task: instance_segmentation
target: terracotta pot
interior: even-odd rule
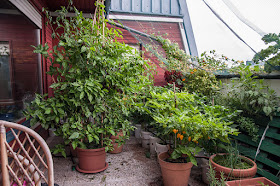
[[[114,154],[121,153],[123,149],[123,145],[119,146],[119,144],[115,142],[117,138],[118,140],[120,136],[123,136],[123,132],[121,131],[116,133],[118,134],[115,136],[111,136],[110,138],[112,141],[112,143],[114,150],[108,152]]]
[[[157,142],[160,142],[160,139],[156,137],[150,136],[149,144],[150,148],[150,154],[152,155],[156,155],[155,147]]]
[[[189,176],[190,178],[191,169],[193,165],[191,162],[185,163],[172,163],[164,161],[164,160],[168,158],[169,156],[167,152],[163,152],[158,155],[158,158],[161,169],[163,180],[165,186],[188,186]]]
[[[212,166],[216,172],[216,177],[219,178],[220,178],[221,172],[224,172],[224,177],[227,178],[227,177],[231,180],[236,179],[240,179],[253,178],[255,175],[257,171],[257,166],[255,162],[248,158],[244,156],[242,156],[240,157],[248,163],[252,165],[252,167],[248,169],[233,169],[226,167],[220,165],[214,162],[213,159],[216,155],[217,154],[213,154],[209,159],[212,165]],[[224,153],[220,154],[217,155],[227,155]]]
[[[150,139],[151,132],[150,134],[150,132],[142,131],[141,132],[140,136],[142,140],[142,147],[149,149]]]
[[[274,186],[278,186],[278,185],[264,177],[259,177],[257,178],[253,178],[240,180],[228,181],[226,182],[226,186],[261,186],[260,182],[261,183],[265,184],[263,185]]]
[[[108,164],[106,161],[106,156],[105,147],[97,149],[85,149],[77,148],[77,155],[79,160],[79,164],[76,167],[76,168],[79,172],[86,173],[95,173],[103,171],[108,168]]]

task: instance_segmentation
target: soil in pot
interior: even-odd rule
[[[180,186],[187,186],[188,184],[191,169],[193,165],[191,162],[185,163],[172,163],[167,161],[172,161],[168,158],[170,157],[168,153],[167,152],[163,152],[158,155],[158,158],[161,169],[163,180],[165,186],[175,186],[173,185]],[[185,161],[186,158],[182,158],[184,159],[180,159],[179,161]]]
[[[255,162],[248,158],[243,156],[238,156],[239,158],[238,162],[232,165],[233,168],[229,168],[232,161],[236,161],[238,160],[232,159],[234,160],[230,160],[225,156],[228,156],[228,154],[221,154],[215,155],[217,154],[210,156],[210,161],[212,165],[216,172],[216,177],[220,179],[221,172],[224,172],[224,177],[229,179],[231,180],[238,179],[253,178],[255,175],[257,171],[257,166]]]
[[[79,164],[76,167],[76,168],[79,172],[86,173],[95,173],[103,171],[108,168],[108,164],[106,161],[106,156],[105,147],[97,149],[85,149],[77,148],[77,155],[79,160]]]
[[[123,132],[121,131],[119,132],[118,133],[117,131],[116,136],[111,136],[110,138],[112,141],[113,149],[115,150],[109,151],[109,153],[114,154],[121,153],[123,149],[123,145],[119,146],[119,145],[120,144],[115,141],[118,140],[120,136],[123,136]]]

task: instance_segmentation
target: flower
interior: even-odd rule
[[[194,72],[198,71],[196,70],[198,69],[193,69]]]
[[[190,72],[192,74],[195,72],[192,72],[194,71]]]
[[[186,134],[186,132],[184,131],[181,133]]]
[[[210,140],[210,137],[208,135],[208,140]]]
[[[173,129],[173,132],[176,134],[178,131],[179,130]]]
[[[181,80],[184,81],[185,81],[185,77],[184,79]]]

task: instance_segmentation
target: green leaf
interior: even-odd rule
[[[87,48],[84,46],[82,46],[81,51],[81,53],[85,52]]]
[[[83,99],[85,93],[83,92],[81,92],[80,97],[80,99]]]
[[[52,109],[51,108],[47,108],[45,111],[45,114],[50,114]]]
[[[56,117],[55,120],[56,123],[59,123],[59,117]]]
[[[189,156],[191,163],[192,163],[196,166],[197,166],[197,162],[194,156]]]
[[[69,138],[70,139],[77,139],[79,137],[79,133],[78,132],[74,132]]]

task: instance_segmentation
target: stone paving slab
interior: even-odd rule
[[[93,174],[88,174],[80,173],[72,169],[73,164],[70,157],[66,158],[60,157],[54,157],[54,173],[55,183],[61,186],[90,186],[94,185],[99,186],[144,186],[159,186],[163,185],[162,180],[160,168],[159,164],[157,162],[156,157],[147,158],[145,154],[148,150],[143,148],[139,145],[134,137],[131,137],[124,146],[122,153],[116,154],[111,154],[107,153],[107,161],[109,165],[105,171],[99,173]],[[189,186],[206,186],[201,180],[201,169],[197,167],[192,168],[191,176],[189,182]],[[49,145],[53,147],[55,142],[60,141],[55,139],[48,140]]]

